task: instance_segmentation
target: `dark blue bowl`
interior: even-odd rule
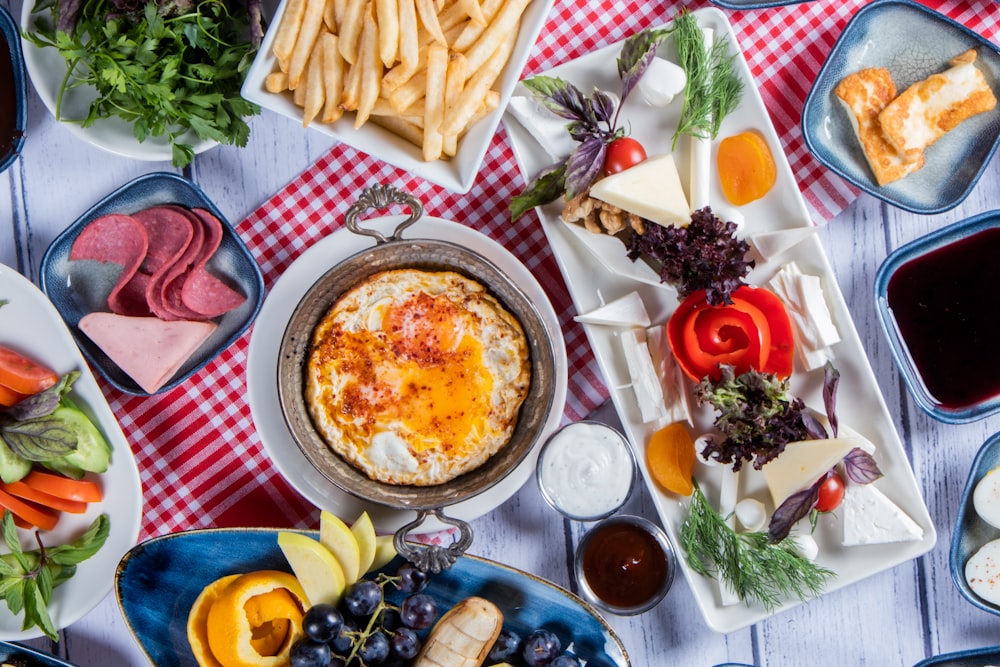
[[[1000,434],[994,434],[982,445],[971,467],[957,512],[949,553],[950,572],[955,585],[966,600],[978,608],[995,615],[1000,615],[1000,607],[981,598],[971,589],[965,577],[965,566],[974,553],[987,543],[1000,538],[1000,530],[983,520],[976,511],[973,500],[974,492],[977,485],[990,471],[1000,466]]]
[[[4,59],[8,58],[12,69],[14,116],[13,134],[9,146],[6,141],[7,137],[0,137],[0,150],[5,151],[0,154],[0,172],[6,170],[19,156],[23,146],[27,119],[27,107],[24,63],[18,26],[8,11],[0,5],[0,69],[6,66]]]
[[[88,267],[86,275],[75,269],[69,259],[72,244],[86,225],[99,216],[109,213],[130,213],[159,204],[176,204],[189,208],[199,207],[211,211],[223,224],[223,239],[208,267],[214,274],[223,277],[247,297],[243,304],[216,319],[217,329],[156,394],[168,391],[186,380],[234,342],[247,330],[259,312],[265,293],[261,271],[245,244],[222,213],[194,183],[176,174],[168,172],[155,172],[134,179],[96,204],[74,222],[51,243],[42,259],[40,281],[41,287],[60,313],[86,358],[113,386],[126,393],[143,396],[149,395],[99,348],[78,326],[80,318],[92,311],[106,310],[100,290],[81,289],[81,285],[98,285],[103,279]]]
[[[886,67],[900,92],[914,83],[947,68],[949,59],[974,48],[978,55],[976,62],[995,94],[1000,94],[1000,54],[992,42],[947,17],[911,0],[878,0],[864,6],[856,12],[833,47],[818,75],[805,102],[801,121],[803,136],[807,147],[821,163],[860,189],[901,209],[922,214],[937,214],[953,208],[966,198],[976,184],[1000,142],[1000,106],[968,119],[927,149],[925,166],[890,184],[879,186],[871,172],[848,115],[832,90],[847,75],[867,67]]]
[[[931,657],[917,663],[914,667],[979,667],[983,665],[994,664],[1000,661],[1000,646],[994,646],[965,650]]]
[[[1000,412],[1000,394],[971,403],[947,405],[934,396],[925,383],[917,366],[912,357],[904,337],[897,324],[888,299],[889,285],[898,270],[913,261],[920,261],[936,251],[950,246],[978,233],[1000,228],[1000,211],[990,211],[959,221],[925,235],[896,249],[883,261],[876,274],[874,284],[874,295],[877,314],[882,330],[888,341],[893,357],[910,394],[916,404],[929,415],[942,422],[954,424],[972,422]],[[980,332],[978,336],[990,336],[992,332]]]

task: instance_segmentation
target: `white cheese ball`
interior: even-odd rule
[[[1000,605],[1000,538],[984,544],[967,562],[965,569],[965,578],[971,589],[977,596],[989,603]]]
[[[744,498],[737,503],[734,509],[735,515],[737,519],[744,528],[749,531],[757,531],[762,529],[766,521],[767,516],[764,504],[755,498]]]
[[[675,63],[659,57],[654,57],[649,66],[637,84],[636,89],[643,101],[650,106],[661,107],[669,105],[676,96],[683,93],[686,83],[686,75],[683,69]]]
[[[995,468],[987,473],[977,484],[973,493],[973,506],[980,518],[995,527],[1000,528],[1000,468]]]
[[[790,537],[795,544],[796,548],[801,556],[807,560],[814,561],[818,555],[819,551],[819,547],[817,542],[811,535],[805,534],[795,534]]]

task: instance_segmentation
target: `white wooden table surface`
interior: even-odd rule
[[[962,598],[949,577],[948,550],[955,513],[972,460],[981,444],[1000,427],[1000,416],[961,426],[938,423],[917,409],[903,387],[876,321],[872,292],[874,272],[890,250],[935,228],[1000,206],[1000,164],[995,160],[969,198],[958,208],[937,216],[915,216],[863,195],[820,233],[938,530],[939,542],[929,554],[728,636],[716,633],[705,626],[683,577],[678,577],[667,599],[651,612],[632,618],[609,617],[637,667],[676,665],[706,667],[729,661],[772,667],[819,665],[911,666],[928,655],[1000,644],[1000,619],[974,608]],[[151,171],[171,169],[169,164],[140,162],[111,155],[78,140],[54,121],[31,89],[28,136],[22,157],[0,177],[0,259],[37,282],[40,259],[50,242],[81,211],[128,180]],[[243,149],[219,147],[197,158],[187,174],[232,220],[241,219],[327,151],[332,140],[317,133],[303,133],[298,125],[270,113],[253,119],[249,145]],[[525,569],[571,589],[572,549],[586,526],[562,520],[545,505],[532,481],[499,509],[473,523],[476,536],[471,552]],[[64,631],[58,645],[41,639],[29,643],[82,666],[125,667],[149,664],[131,638],[112,594],[87,616]],[[633,498],[625,510],[655,519],[655,512],[644,489]],[[0,0],[17,17],[21,11],[21,0]]]

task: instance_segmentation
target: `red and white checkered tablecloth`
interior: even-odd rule
[[[130,397],[104,385],[107,396],[137,457],[144,489],[143,537],[192,528],[214,526],[316,526],[319,513],[280,476],[265,453],[253,423],[245,395],[249,332],[189,381],[170,392],[153,398]],[[508,200],[524,186],[502,124],[491,144],[476,183],[468,194],[456,195],[345,146],[336,146],[236,227],[261,266],[268,288],[304,249],[339,226],[349,204],[363,187],[376,182],[389,182],[420,197],[428,214],[459,220],[500,242],[518,256],[546,289],[561,320],[567,348],[569,383],[565,418],[580,418],[609,397],[581,327],[573,322],[571,300],[536,217],[531,213],[512,225],[507,211]],[[817,0],[770,9],[727,12],[816,223],[829,221],[853,199],[857,192],[810,157],[798,129],[802,104],[825,57],[862,0]],[[700,8],[705,2],[577,2],[557,0],[523,75],[531,75],[628,36],[643,28],[668,22],[681,7]],[[993,0],[924,0],[927,4],[995,41],[1000,28],[999,7]]]

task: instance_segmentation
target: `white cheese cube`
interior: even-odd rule
[[[841,340],[839,333],[828,307],[823,290],[821,280],[818,276],[803,274],[795,262],[788,262],[767,284],[783,300],[797,335],[797,349],[807,370],[815,370],[834,358],[830,348]]]
[[[601,178],[591,187],[590,196],[661,225],[685,225],[689,223],[691,211],[672,154],[651,157],[629,169]]]
[[[871,484],[864,485],[848,484],[842,504],[844,514],[843,523],[844,529],[843,546],[892,543],[918,540],[923,537],[923,529],[885,495]]]
[[[631,380],[633,389],[640,412],[641,420],[646,423],[665,417],[666,411],[661,385],[647,347],[644,329],[631,329],[620,332],[620,340]]]
[[[817,233],[817,227],[799,227],[794,228],[751,234],[748,239],[763,259],[768,260],[794,247],[806,239]]]
[[[656,326],[646,330],[647,348],[660,382],[664,403],[666,419],[671,423],[684,420],[693,425],[689,396],[684,383],[684,376],[671,353],[666,336],[666,330],[664,326]]]

